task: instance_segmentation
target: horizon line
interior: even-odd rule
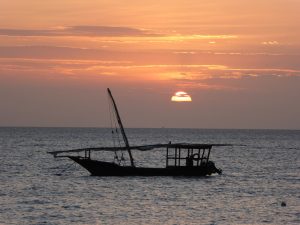
[[[126,127],[123,129],[181,129],[208,130],[272,130],[276,131],[276,130],[295,131],[300,131],[300,128],[201,128],[181,127],[167,127],[161,126],[163,127]],[[65,128],[84,129],[113,129],[110,127],[90,126],[1,126],[0,124],[0,129],[3,128]]]

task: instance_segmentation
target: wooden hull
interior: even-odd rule
[[[188,167],[184,166],[178,167],[171,166],[164,168],[145,168],[141,167],[121,166],[114,163],[105,162],[77,156],[69,156],[69,158],[73,160],[80,165],[90,172],[92,176],[203,176],[210,175],[214,173],[221,173],[221,171],[215,167],[213,163],[204,166],[192,167]]]

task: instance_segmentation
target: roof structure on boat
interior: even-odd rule
[[[167,144],[156,144],[148,145],[130,146],[129,148],[132,150],[147,151],[155,149],[164,148],[172,148],[191,149],[204,149],[211,148],[214,146],[233,146],[230,144],[201,144],[181,143],[176,143],[172,144],[171,143]],[[55,156],[58,154],[65,153],[73,153],[87,151],[124,151],[128,150],[128,147],[93,147],[89,148],[85,148],[68,150],[56,151],[47,152]]]

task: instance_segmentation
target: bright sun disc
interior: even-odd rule
[[[178,102],[191,102],[192,100],[190,95],[185,92],[181,91],[177,92],[172,96],[171,101]]]

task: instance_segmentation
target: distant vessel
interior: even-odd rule
[[[216,168],[215,163],[209,160],[211,150],[213,146],[227,146],[229,145],[217,144],[202,144],[180,143],[174,144],[170,142],[166,144],[158,144],[135,146],[130,146],[114,99],[109,88],[107,90],[116,120],[122,135],[125,146],[113,147],[106,147],[88,148],[47,152],[56,157],[67,157],[74,161],[89,171],[91,175],[96,176],[204,176],[216,173],[221,174],[223,170]],[[162,148],[166,149],[165,163],[165,167],[158,168],[148,167],[139,167],[135,165],[134,159],[131,150],[148,151],[156,149],[162,149]],[[97,160],[91,158],[91,152],[98,152],[100,151],[106,151],[115,152],[115,158],[118,158],[116,153],[120,151],[127,151],[130,159],[130,165],[121,165],[121,161],[125,160],[123,156],[116,162],[110,162]],[[73,153],[83,153],[83,156],[74,156]]]

